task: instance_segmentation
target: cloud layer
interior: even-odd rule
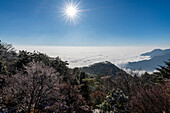
[[[73,67],[71,68],[78,67],[87,66],[98,62],[109,61],[120,67],[121,67],[128,62],[137,61],[147,59],[149,59],[149,57],[141,57],[140,54],[143,53],[150,51],[156,48],[157,47],[66,47],[48,46],[16,46],[14,47],[18,50],[26,50],[32,52],[35,50],[46,54],[52,57],[56,57],[59,56],[62,60],[70,62],[69,63],[69,67]]]

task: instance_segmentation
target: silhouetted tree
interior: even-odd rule
[[[159,72],[154,73],[158,75],[161,77],[165,78],[170,79],[170,58],[168,62],[165,62],[166,66],[160,66],[160,68],[156,68]]]

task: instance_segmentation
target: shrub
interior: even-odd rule
[[[170,88],[169,86],[170,84],[168,80],[167,83],[159,85],[151,86],[144,86],[139,88],[138,91],[133,93],[132,95],[133,95],[130,100],[130,104],[131,110],[132,113],[159,113],[166,112],[166,113],[170,112],[169,105],[170,107]]]

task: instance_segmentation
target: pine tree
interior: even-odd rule
[[[159,72],[154,73],[158,75],[159,75],[164,78],[170,79],[170,58],[168,62],[165,62],[166,66],[160,66],[160,68],[156,68]]]
[[[85,72],[81,72],[80,77],[80,81],[81,91],[82,95],[85,99],[87,102],[89,99],[89,88],[88,81],[86,81],[87,75],[86,76]]]

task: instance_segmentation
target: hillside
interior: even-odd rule
[[[96,110],[107,112],[114,112],[139,113],[143,113],[143,111],[147,111],[149,107],[149,113],[158,113],[161,111],[166,111],[167,113],[170,111],[163,109],[170,105],[168,102],[169,95],[169,83],[168,83],[170,76],[170,62],[166,62],[166,66],[160,68],[157,73],[150,74],[146,73],[140,76],[128,74],[110,62],[107,61],[105,62],[96,63],[88,67],[84,67],[79,69],[77,68],[72,69],[66,66],[69,64],[65,61],[62,61],[59,57],[53,58],[43,53],[37,52],[33,52],[33,53],[22,50],[17,53],[11,45],[0,42],[0,88],[3,90],[0,90],[0,97],[2,101],[0,104],[0,113],[12,112],[13,113],[28,113],[33,112],[50,113],[54,112],[55,113],[95,113]],[[142,110],[135,106],[144,106]],[[156,56],[152,58],[158,58],[158,60],[160,56]],[[112,109],[107,106],[116,106],[112,108]],[[85,72],[80,72],[80,70],[84,70]],[[101,76],[91,76],[92,75],[99,75]],[[154,108],[159,108],[158,110]]]
[[[111,77],[118,75],[117,73],[121,71],[122,71],[122,70],[110,62],[106,61],[104,62],[96,63],[87,67],[83,67],[79,69],[83,71],[84,71],[89,74],[95,75],[106,76],[113,76]]]

